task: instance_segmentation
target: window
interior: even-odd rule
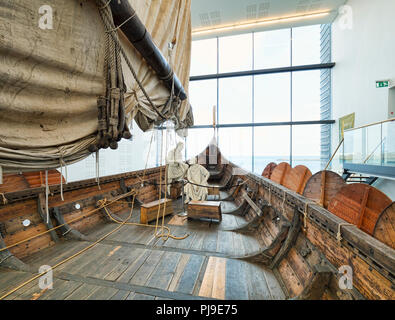
[[[280,30],[268,31],[256,33],[254,35],[254,69],[261,69],[290,66],[291,61],[290,48],[291,44],[290,37],[290,29],[282,29]]]
[[[252,123],[252,76],[247,77],[236,77],[219,79],[219,123],[223,124],[238,123]]]
[[[321,150],[320,143],[320,125],[293,125],[292,128],[292,166],[303,165],[309,168],[313,174],[321,170],[320,151]]]
[[[258,174],[262,173],[267,164],[271,162],[279,163],[282,162],[286,162],[290,163],[290,126],[268,126],[264,127],[254,127],[254,172]]]
[[[295,121],[320,120],[320,70],[315,70],[313,71],[301,71],[292,73],[292,120]]]
[[[267,74],[255,76],[254,83],[254,123],[267,122],[279,122],[290,121],[290,73],[280,73],[276,74]]]
[[[292,29],[292,65],[303,65],[316,64],[320,63],[320,49],[321,45],[320,38],[320,25],[314,25],[312,26],[300,27]]]
[[[246,128],[220,128],[218,136],[219,146],[225,158],[234,163],[238,165],[242,168],[247,170],[252,171],[252,165],[251,161],[252,157],[252,127]]]
[[[244,35],[230,36],[219,38],[219,72],[222,73],[237,71],[252,70],[252,38],[251,34],[242,34]]]
[[[214,131],[213,128],[200,128],[198,129],[188,129],[188,135],[186,138],[186,144],[187,146],[186,151],[187,151],[186,155],[186,159],[190,159],[195,156],[202,152],[212,139],[214,135]]]
[[[194,41],[192,43],[191,62],[191,66],[190,75],[192,76],[208,74],[213,74],[217,72],[217,40],[216,38],[210,39]]]
[[[327,88],[321,88],[321,71],[331,66],[322,64],[319,70],[307,66],[321,63],[321,48],[330,49],[330,37],[321,37],[321,33],[328,33],[328,26],[315,25],[293,28],[288,28],[202,40],[193,42],[191,75],[201,75],[200,80],[192,79],[190,86],[190,100],[194,111],[195,125],[212,126],[213,106],[217,107],[218,143],[225,157],[245,169],[260,174],[269,162],[288,162],[293,166],[300,164],[306,165],[314,173],[319,170],[325,161],[321,161],[321,126],[334,122],[330,120],[321,120],[321,106],[323,94],[328,95]],[[202,151],[213,137],[213,128],[197,128],[189,130],[187,141],[187,151],[188,157],[196,155]],[[301,72],[292,68],[301,65],[306,66]]]
[[[217,82],[216,78],[211,80],[207,80],[195,81],[190,82],[189,91],[189,99],[193,109],[194,121],[194,125],[207,125],[213,123],[213,118],[212,114],[213,106],[217,106]]]

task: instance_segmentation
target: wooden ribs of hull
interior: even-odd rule
[[[327,209],[330,202],[333,198],[346,184],[343,179],[339,175],[332,171],[323,170],[325,171],[320,171],[311,176],[307,182],[302,195],[316,202],[320,205]]]

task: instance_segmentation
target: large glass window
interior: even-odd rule
[[[254,120],[256,123],[267,122],[279,122],[290,121],[290,73],[279,73],[275,74],[267,74],[255,76],[254,83]]]
[[[292,73],[292,120],[295,121],[320,120],[320,70],[315,70],[313,71],[301,71]]]
[[[280,67],[285,67],[290,65],[291,61],[291,55],[290,48],[291,44],[290,37],[290,29],[282,29],[280,30],[268,31],[256,33],[254,35],[254,69],[262,69]]]
[[[304,165],[310,169],[314,173],[320,171],[321,167],[320,154],[320,129],[321,131],[320,125],[293,125],[292,128],[292,166]]]
[[[260,175],[268,163],[272,162],[278,163],[282,162],[286,162],[290,163],[290,126],[267,126],[263,127],[254,127],[254,172]]]
[[[190,75],[192,76],[208,74],[213,74],[217,72],[217,38],[211,39],[192,41],[191,64]]]
[[[219,123],[223,124],[238,123],[252,123],[252,76],[246,77],[236,77],[220,79],[219,82]]]
[[[292,70],[293,66],[320,64],[320,47],[327,47],[327,43],[321,44],[321,25],[291,28],[215,38],[207,40],[193,41],[191,76],[200,75],[204,79],[204,75],[208,76],[206,80],[196,80],[190,82],[190,100],[194,113],[195,125],[212,125],[214,104],[218,112],[218,141],[223,154],[231,161],[246,169],[260,174],[269,162],[288,162],[293,166],[300,164],[308,166],[313,173],[321,169],[321,134],[320,125],[326,121],[320,121],[321,93],[321,70],[317,69],[298,71]],[[187,140],[187,158],[197,155],[205,148],[213,136],[213,128],[190,128]],[[323,37],[327,42],[331,37]]]
[[[320,49],[321,45],[320,40],[320,25],[312,25],[314,26],[309,26],[294,28],[292,30],[292,65],[303,65],[316,64],[320,63]]]
[[[237,71],[252,70],[252,34],[242,34],[244,35],[230,36],[219,38],[219,72],[222,73]]]
[[[213,106],[217,106],[217,80],[215,79],[209,80],[191,81],[189,88],[189,99],[193,109],[194,121],[194,125],[207,125],[213,123]]]
[[[246,128],[220,128],[218,136],[219,136],[219,144],[221,151],[228,160],[238,165],[242,168],[247,170],[252,171],[252,130],[251,126]]]

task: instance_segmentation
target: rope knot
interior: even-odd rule
[[[5,193],[0,193],[1,197],[2,195],[2,200],[4,205],[8,203],[8,201],[4,194]]]
[[[120,100],[121,95],[121,91],[120,88],[111,88],[110,95],[111,98],[116,100]]]

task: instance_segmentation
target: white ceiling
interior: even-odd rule
[[[194,39],[211,37],[219,35],[223,35],[247,32],[293,27],[304,25],[331,23],[337,16],[339,7],[345,4],[346,0],[192,0],[191,10],[192,20],[192,30],[227,25],[231,25],[236,23],[285,17],[300,15],[316,12],[330,11],[329,15],[291,22],[284,22],[252,28],[242,31],[230,31],[218,33],[212,33],[208,36],[194,36]]]

